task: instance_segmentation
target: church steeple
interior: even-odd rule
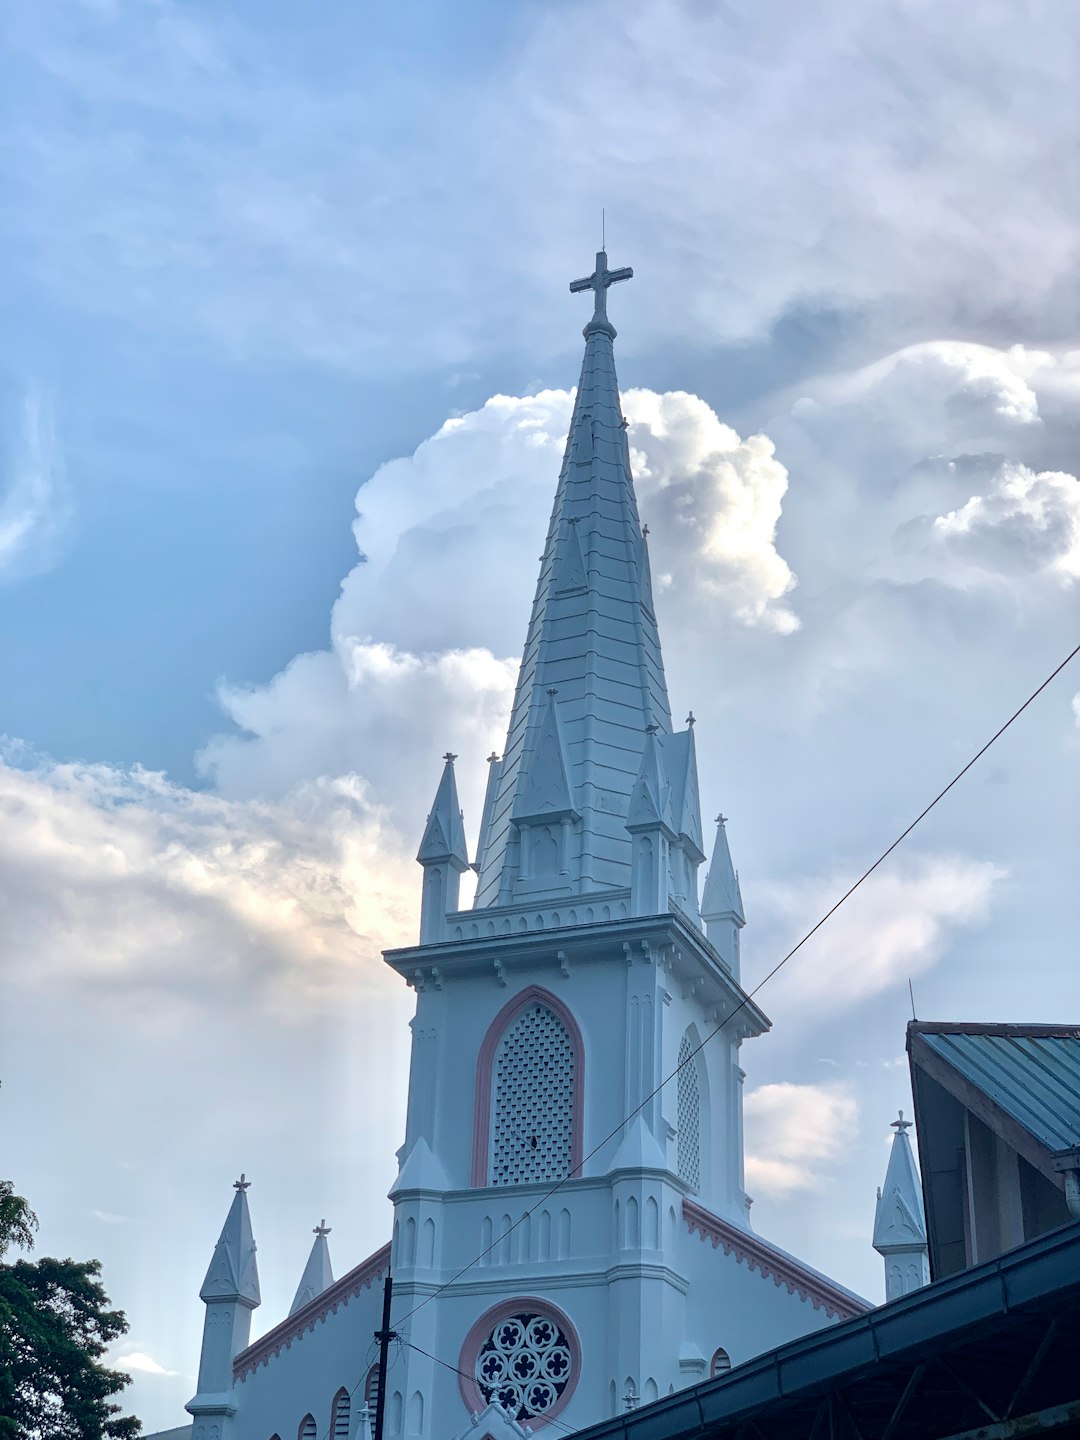
[[[607,317],[606,294],[612,284],[632,277],[630,268],[611,271],[601,250],[592,275],[571,283],[571,291],[592,291],[595,311],[584,329],[585,352],[514,701],[506,747],[480,838],[477,908],[526,899],[598,893],[631,885],[631,837],[624,824],[649,725],[669,734],[671,719],[643,535],[636,503],[613,354],[614,328]],[[565,778],[565,798],[551,824],[538,827],[532,795],[537,763],[552,781],[560,767],[551,763],[556,747]]]

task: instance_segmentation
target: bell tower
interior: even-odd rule
[[[456,909],[457,877],[469,863],[449,755],[419,851],[424,881],[420,945],[386,952],[385,959],[416,991],[407,1128],[394,1199],[395,1326],[407,1326],[410,1339],[387,1414],[400,1417],[401,1435],[417,1434],[426,1395],[451,1432],[501,1435],[508,1425],[587,1424],[613,1412],[616,1395],[664,1393],[695,1378],[696,1350],[671,1342],[695,1329],[689,1279],[680,1253],[687,1203],[745,1231],[748,1203],[742,1187],[741,1040],[764,1032],[769,1022],[740,987],[734,936],[744,922],[725,837],[713,862],[707,932],[699,904],[698,869],[704,858],[693,719],[673,731],[643,527],[638,514],[606,305],[608,288],[633,276],[630,268],[611,270],[601,250],[592,274],[570,286],[594,296],[582,367],[502,757],[492,756],[476,855],[477,889],[472,909]]]

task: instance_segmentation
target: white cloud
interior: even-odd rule
[[[123,1215],[97,1209],[93,1209],[91,1212],[92,1217],[105,1224],[114,1225],[127,1223],[128,1217]]]
[[[1006,350],[968,342],[937,340],[912,344],[855,371],[804,385],[792,413],[807,430],[822,436],[828,449],[854,459],[889,456],[896,467],[936,454],[995,449],[1014,443],[1040,424],[1039,399],[1034,384],[1040,370],[1054,367],[1053,356],[1016,347]],[[874,472],[860,478],[878,488],[891,477]]]
[[[959,9],[838,0],[805,14],[775,0],[741,13],[662,0],[636,9],[602,0],[553,17],[540,8],[521,22],[510,63],[502,44],[477,44],[469,66],[394,65],[362,16],[342,31],[350,64],[328,71],[271,24],[248,29],[222,12],[199,24],[173,4],[54,8],[20,0],[10,27],[38,96],[12,146],[21,221],[49,283],[74,300],[206,332],[232,350],[295,353],[373,370],[438,362],[461,370],[490,326],[551,340],[550,275],[573,275],[598,192],[618,194],[619,237],[643,267],[639,334],[712,340],[761,334],[787,311],[902,309],[909,324],[985,313],[989,295],[1011,329],[1018,315],[1052,322],[1074,278],[1073,224],[1056,157],[1069,152],[1075,130],[1071,89],[1060,67],[1076,39],[1074,15],[1060,10],[1053,26],[1030,25],[1002,0],[990,0],[976,36]],[[89,101],[95,125],[71,123]],[[595,65],[595,35],[604,35],[605,64]]]
[[[768,985],[769,1009],[787,1014],[823,1009],[837,1014],[934,967],[962,928],[980,924],[988,918],[996,886],[1007,872],[997,864],[959,854],[908,853],[892,856],[844,904]],[[779,942],[784,952],[850,885],[855,876],[835,872],[827,876],[779,882],[763,887],[758,898],[767,908],[766,922],[773,933],[790,937]]]
[[[974,570],[1004,577],[1026,577],[1037,571],[1046,571],[1068,585],[1080,577],[1080,483],[1075,476],[1061,472],[1035,472],[1025,465],[1005,462],[996,469],[984,494],[971,495],[962,505],[946,513],[914,523],[904,535],[949,562],[953,576]]]
[[[47,403],[38,391],[31,387],[22,399],[20,435],[11,458],[7,484],[0,492],[0,581],[11,581],[49,568],[56,561],[58,541],[70,515],[70,504],[55,425]]]
[[[228,1008],[237,1000],[281,1017],[324,1011],[346,992],[384,993],[389,983],[379,959],[380,947],[412,938],[416,896],[412,865],[362,781],[348,776],[301,786],[275,807],[189,791],[152,772],[41,761],[26,769],[0,763],[0,873],[4,881],[7,931],[19,941],[8,946],[8,982],[30,990],[91,985],[149,1002],[159,1022],[177,1011],[154,1004],[155,998]]]
[[[795,577],[776,547],[776,533],[789,477],[786,469],[776,458],[773,443],[763,434],[742,439],[699,397],[683,392],[658,393],[640,389],[626,392],[623,405],[628,417],[633,470],[641,509],[653,533],[654,573],[664,576],[676,597],[685,597],[687,610],[705,606],[710,620],[714,614],[785,633],[798,629],[798,618],[781,600],[795,585]]]
[[[822,1189],[828,1183],[830,1165],[841,1157],[856,1138],[858,1123],[858,1103],[846,1082],[816,1085],[781,1082],[763,1085],[748,1092],[745,1100],[746,1150],[745,1169],[748,1188],[753,1193],[782,1197],[798,1191]]]
[[[150,1355],[141,1351],[133,1351],[128,1353],[111,1355],[109,1364],[123,1371],[132,1371],[148,1375],[166,1377],[179,1377],[183,1372],[166,1368]]]
[[[573,396],[564,390],[524,397],[495,396],[479,409],[450,419],[411,455],[384,464],[358,492],[355,531],[362,558],[346,578],[332,615],[330,651],[299,656],[265,687],[221,689],[222,704],[242,734],[216,737],[203,751],[199,763],[224,794],[274,795],[305,779],[352,770],[365,776],[373,797],[416,833],[437,781],[437,753],[447,747],[473,761],[459,773],[468,815],[478,815],[483,756],[501,747]],[[782,599],[795,582],[774,540],[788,478],[765,436],[741,438],[695,395],[632,390],[624,397],[641,511],[650,522],[653,575],[663,580],[663,611],[669,626],[713,637],[726,626],[789,633],[799,623]],[[432,744],[433,717],[437,717],[437,749]]]

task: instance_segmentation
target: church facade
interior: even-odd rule
[[[207,1312],[197,1395],[189,1402],[193,1440],[318,1440],[367,1435],[374,1390],[372,1335],[379,1324],[384,1276],[392,1269],[394,1353],[387,1386],[386,1435],[392,1440],[504,1439],[544,1428],[563,1435],[693,1383],[814,1329],[863,1312],[866,1303],[753,1233],[743,1175],[741,1045],[768,1029],[768,1019],[740,986],[739,939],[745,916],[723,822],[718,822],[707,879],[698,893],[704,855],[693,720],[673,728],[652,594],[646,536],[638,517],[606,303],[608,286],[632,272],[610,270],[601,251],[593,275],[571,287],[594,295],[582,367],[503,755],[491,758],[476,854],[469,859],[451,755],[447,756],[421,843],[422,893],[419,943],[384,956],[416,994],[408,1107],[389,1245],[334,1281],[321,1225],[290,1316],[249,1345],[249,1321],[260,1296],[244,1181],[240,1182],[202,1290]],[[459,909],[459,879],[471,867],[477,877],[473,906]]]

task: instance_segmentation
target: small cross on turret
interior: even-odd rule
[[[606,307],[606,295],[608,289],[612,284],[633,278],[633,268],[625,267],[613,271],[608,269],[606,252],[602,250],[596,254],[595,268],[592,275],[570,282],[571,294],[591,289],[595,296],[594,314],[586,329],[586,335],[593,326],[610,327]]]
[[[247,1181],[244,1173],[242,1173],[238,1181],[233,1183],[233,1188],[241,1192],[245,1192],[250,1187],[251,1183]]]
[[[325,1223],[325,1219],[322,1219],[317,1227],[314,1228],[313,1232],[317,1237],[329,1235],[332,1227],[326,1227]]]
[[[899,1119],[891,1123],[891,1127],[902,1135],[907,1129],[912,1128],[913,1122],[904,1119],[903,1109],[899,1110]]]

